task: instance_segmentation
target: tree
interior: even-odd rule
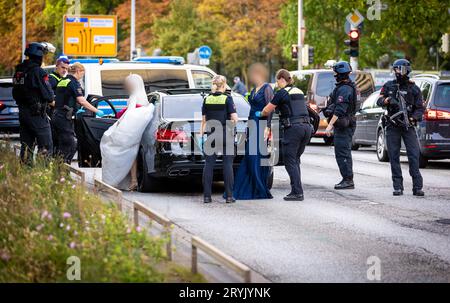
[[[398,53],[402,53],[413,61],[415,68],[429,68],[432,64],[428,51],[430,46],[436,45],[441,36],[449,27],[448,7],[447,3],[437,0],[432,0],[424,2],[412,2],[396,0],[384,0],[383,3],[388,5],[388,9],[381,12],[381,20],[365,20],[360,43],[360,67],[374,67],[381,56],[385,54],[389,55],[391,61],[396,57]],[[307,29],[305,43],[315,47],[315,60],[321,65],[329,59],[349,59],[343,52],[345,46],[343,41],[347,38],[344,32],[345,17],[356,8],[365,16],[368,7],[365,1],[326,0],[322,1],[304,0],[304,15]],[[290,46],[297,41],[297,0],[289,0],[282,8],[281,17],[284,27],[278,31],[278,40],[283,47],[283,54],[284,58],[290,58]]]

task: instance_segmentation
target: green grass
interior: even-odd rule
[[[145,229],[135,228],[115,206],[105,203],[62,172],[62,164],[58,162],[44,163],[40,160],[33,168],[21,164],[8,146],[1,146],[0,151],[0,282],[69,282],[66,273],[69,267],[66,263],[69,256],[77,256],[81,262],[81,282],[204,282],[201,276],[192,276],[187,269],[166,260],[164,246],[166,239],[150,236]]]

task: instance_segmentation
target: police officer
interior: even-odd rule
[[[50,86],[48,75],[41,67],[44,55],[47,53],[46,47],[40,43],[35,42],[28,45],[24,53],[28,58],[18,65],[16,67],[13,79],[13,96],[19,107],[20,136],[21,144],[21,150],[20,154],[22,161],[30,164],[32,160],[32,153],[37,142],[38,152],[46,156],[51,156],[53,147],[52,138],[49,120],[46,112],[47,104],[53,102],[54,94]]]
[[[282,69],[277,72],[276,78],[279,89],[272,100],[261,112],[254,113],[258,117],[267,116],[275,110],[279,111],[281,127],[283,130],[282,148],[284,164],[290,178],[291,188],[291,192],[283,199],[287,201],[303,201],[304,197],[301,179],[300,162],[300,158],[304,151],[306,146],[310,140],[312,132],[309,115],[303,92],[293,85],[293,80],[290,74],[287,70]]]
[[[84,92],[80,84],[79,80],[83,78],[85,70],[82,64],[78,63],[75,63],[69,67],[69,72],[66,78],[61,80],[57,85],[55,111],[53,117],[53,121],[58,143],[58,147],[57,154],[63,158],[64,162],[70,164],[76,151],[76,143],[75,138],[73,117],[78,110],[80,106],[84,107],[79,112],[84,113],[84,108],[89,110],[97,114],[98,117],[102,117],[104,113],[93,106],[84,98]]]
[[[354,82],[351,81],[349,77],[352,69],[349,63],[345,61],[337,62],[333,67],[334,75],[336,82],[336,86],[331,94],[324,115],[330,120],[325,132],[329,137],[334,129],[334,144],[335,156],[342,178],[341,182],[335,185],[335,190],[348,189],[354,189],[353,172],[353,165],[351,152],[352,140],[356,127],[356,123],[355,116],[357,104],[359,97],[359,92]]]
[[[55,66],[55,70],[49,74],[49,82],[54,93],[56,93],[57,86],[60,81],[65,78],[68,72],[70,61],[65,57],[61,57],[57,59]],[[51,121],[52,136],[53,144],[53,152],[55,156],[58,149],[58,143],[53,121]],[[53,117],[55,102],[52,102],[48,108],[47,113],[49,117]],[[55,96],[56,99],[56,94]]]
[[[377,104],[387,110],[387,116],[383,116],[386,127],[386,141],[391,168],[394,191],[392,195],[397,196],[403,195],[403,180],[400,162],[400,157],[401,139],[403,139],[407,152],[409,166],[409,170],[413,183],[413,195],[418,196],[424,196],[423,187],[423,179],[419,170],[419,164],[420,150],[418,140],[414,126],[421,120],[424,113],[422,95],[419,87],[409,80],[409,75],[412,71],[410,62],[405,59],[398,59],[393,64],[393,70],[396,76],[395,80],[389,81],[383,86]]]
[[[202,106],[202,121],[200,134],[202,138],[206,132],[207,136],[206,142],[202,139],[201,145],[203,146],[203,151],[205,155],[205,164],[203,172],[204,203],[211,203],[212,186],[214,166],[216,162],[217,155],[222,154],[223,171],[224,177],[226,203],[234,203],[233,192],[234,177],[233,172],[234,146],[234,127],[238,120],[235,105],[231,96],[225,94],[227,85],[225,76],[217,75],[212,79],[212,94],[206,97]]]

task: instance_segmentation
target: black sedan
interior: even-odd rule
[[[12,88],[13,86],[11,78],[0,79],[0,133],[19,133],[19,110],[17,105],[12,96]]]
[[[138,176],[139,190],[145,192],[155,191],[161,186],[161,182],[169,178],[185,179],[194,177],[199,178],[202,173],[205,160],[201,150],[197,146],[201,120],[201,107],[205,93],[191,90],[168,90],[168,91],[149,93],[149,101],[155,105],[155,111],[149,131],[145,131],[138,156]],[[117,121],[116,116],[117,111],[111,101],[124,100],[127,96],[114,96],[112,97],[91,97],[90,102],[96,107],[100,106],[103,110],[109,106],[111,114],[102,118],[98,118],[92,113],[88,112],[77,116],[75,125],[78,142],[78,159],[80,167],[101,167],[100,141],[104,132]],[[237,168],[245,151],[246,123],[250,107],[243,97],[232,94],[240,121],[236,128],[236,147],[238,155],[235,159],[235,168]],[[222,166],[219,156],[215,169],[216,180],[222,177]],[[273,172],[267,181],[270,185],[273,180]]]

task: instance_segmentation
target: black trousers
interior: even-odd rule
[[[422,189],[423,185],[423,179],[419,169],[419,165],[420,149],[417,136],[414,128],[410,128],[407,130],[393,126],[388,124],[386,128],[386,140],[391,169],[393,184],[394,189],[399,189],[403,190],[403,179],[400,161],[401,138],[403,140],[406,148],[409,167],[409,173],[412,178],[413,184],[413,189]]]
[[[76,152],[76,142],[73,121],[66,118],[66,113],[61,111],[56,110],[53,116],[52,122],[57,140],[58,143],[56,153],[63,158],[64,162],[70,164]]]
[[[48,118],[46,115],[34,115],[28,107],[20,106],[19,109],[20,135],[21,147],[20,156],[22,161],[30,164],[32,160],[32,156],[36,143],[38,147],[38,152],[46,156],[51,156],[52,154],[53,147],[51,130]]]
[[[357,127],[353,125],[348,127],[342,128],[335,128],[334,133],[334,144],[335,156],[342,178],[347,179],[353,179],[353,164],[351,151],[352,143],[352,138]]]
[[[312,134],[312,129],[310,124],[302,123],[294,123],[288,128],[283,130],[282,151],[284,164],[290,178],[291,192],[293,194],[303,194],[303,190],[301,180],[300,159],[305,150],[306,146],[309,142]]]
[[[203,181],[204,197],[211,197],[212,193],[212,187],[214,171],[214,167],[216,162],[217,157],[216,153],[212,155],[205,155],[205,164],[203,172]],[[226,155],[222,155],[223,167],[223,172],[225,191],[225,198],[232,197],[233,193],[234,179],[233,166],[233,162],[234,156]]]

